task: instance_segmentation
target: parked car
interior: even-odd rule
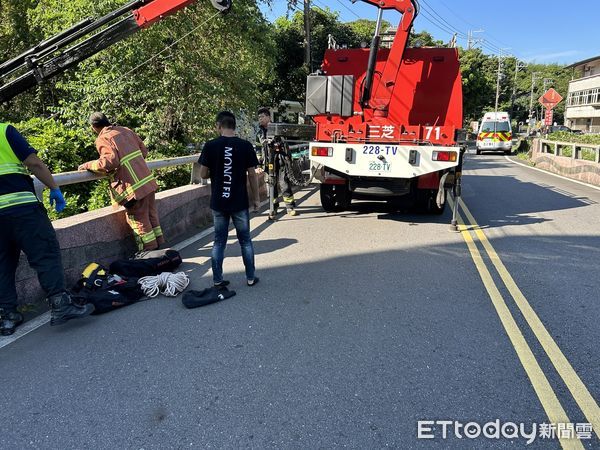
[[[567,132],[575,134],[582,134],[584,133],[580,130],[574,130],[564,125],[556,125],[552,126],[547,127],[547,133],[560,132]]]

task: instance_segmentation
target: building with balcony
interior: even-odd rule
[[[565,115],[565,125],[573,129],[594,133],[600,133],[600,56],[588,59],[572,64],[566,68],[573,68],[573,78],[569,85]]]

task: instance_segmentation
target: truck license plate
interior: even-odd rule
[[[369,171],[377,171],[379,172],[383,171],[387,171],[386,172],[391,170],[391,165],[390,163],[382,162],[376,161],[378,162],[370,162],[369,165]]]
[[[363,145],[363,154],[370,155],[378,155],[393,156],[397,155],[399,151],[398,146],[378,145]]]

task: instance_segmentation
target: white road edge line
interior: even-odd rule
[[[513,160],[507,156],[504,156],[507,160],[515,164],[522,166],[526,168],[544,173],[564,180],[570,181],[577,184],[581,185],[600,191],[600,187],[576,180],[556,174],[545,170],[529,166],[529,165],[518,162]]]
[[[44,325],[50,321],[50,313],[49,311],[27,322],[23,325],[19,327],[13,335],[6,337],[0,337],[0,349],[8,345]]]
[[[6,337],[0,337],[0,349],[7,346],[12,343],[44,325],[50,321],[50,313],[49,311],[27,322],[23,325],[19,327],[13,335]],[[214,232],[214,227],[212,227],[206,229],[195,235],[171,247],[173,249],[179,251],[208,236]],[[260,207],[264,206],[269,201],[262,201]]]

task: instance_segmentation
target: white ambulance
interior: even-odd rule
[[[479,155],[483,151],[504,151],[505,154],[510,154],[512,150],[512,130],[509,116],[507,112],[489,112],[484,115],[478,132],[476,144],[476,153]]]

